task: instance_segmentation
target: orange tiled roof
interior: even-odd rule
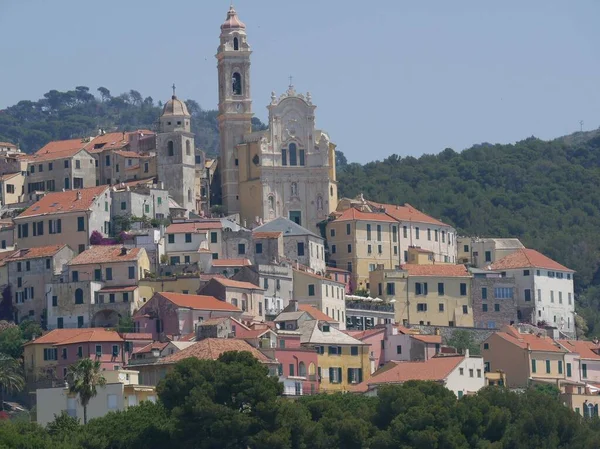
[[[119,245],[97,245],[91,247],[80,254],[70,261],[68,265],[81,265],[93,263],[109,263],[126,261],[127,262],[138,260],[141,252],[142,248],[128,248],[126,254],[121,254],[123,246]]]
[[[244,340],[236,339],[207,338],[196,343],[174,354],[167,356],[158,363],[165,364],[171,364],[176,363],[187,358],[196,358],[204,360],[216,360],[222,353],[233,351],[246,351],[251,353],[258,361],[266,362],[270,360],[261,352],[252,346]]]
[[[161,351],[170,343],[166,342],[161,342],[155,341],[143,347],[133,351],[133,354],[138,354],[149,353],[153,351],[151,350],[157,349]]]
[[[514,326],[504,326],[501,332],[497,332],[496,335],[523,349],[527,349],[529,344],[530,350],[548,352],[567,352],[567,350],[550,338],[545,336],[539,336],[527,333],[520,333]]]
[[[4,174],[0,176],[0,181],[5,181],[9,179],[11,179],[16,176],[22,174],[19,172],[17,173],[10,173]]]
[[[342,273],[346,274],[350,274],[351,273],[347,270],[341,268],[333,267],[327,267],[326,270],[328,272]]]
[[[252,264],[249,259],[239,258],[237,259],[219,259],[213,260],[211,261],[213,266],[220,267],[246,266],[251,266]]]
[[[13,252],[8,252],[13,254],[5,260],[8,262],[17,261],[38,258],[42,258],[54,256],[55,254],[67,245],[65,244],[56,244],[58,245],[53,245],[31,248],[25,248],[17,250]]]
[[[282,234],[282,232],[255,232],[251,235],[256,239],[275,239],[279,238]]]
[[[187,233],[192,233],[203,230],[220,229],[222,228],[222,223],[219,221],[202,221],[200,222],[195,222],[175,223],[168,226],[166,230],[166,234]]]
[[[198,310],[220,310],[237,312],[241,312],[240,309],[224,301],[222,301],[212,296],[202,295],[195,295],[167,292],[157,292],[156,294],[161,296],[167,300],[180,307],[188,308]]]
[[[600,360],[600,354],[593,352],[600,350],[600,345],[595,343],[591,341],[575,340],[559,340],[558,342],[566,349],[570,352],[574,353],[578,353],[582,359]]]
[[[369,329],[360,331],[344,331],[346,334],[358,340],[362,340],[383,332],[385,332],[385,328],[371,328],[373,329]]]
[[[500,270],[526,268],[541,268],[551,270],[574,272],[574,271],[562,265],[539,252],[532,249],[523,248],[516,251],[495,262],[491,265],[491,269],[496,270]]]
[[[123,150],[117,150],[113,153],[123,157],[130,158],[139,158],[140,156],[139,154],[133,151]]]
[[[249,282],[235,280],[224,277],[215,277],[213,281],[217,282],[226,287],[239,288],[245,289],[260,290],[265,290]]]
[[[128,292],[135,291],[138,287],[137,285],[133,285],[131,286],[126,286],[106,287],[99,290],[97,291],[100,293],[109,293],[124,292]]]
[[[107,342],[124,342],[123,338],[115,331],[107,330],[99,328],[80,329],[84,332],[80,332],[80,333],[62,341],[55,343],[55,345],[64,345],[80,343]]]
[[[344,283],[331,278],[332,277],[327,277],[316,274],[309,271],[294,268],[293,271],[295,273],[301,273],[313,278],[323,280],[337,284],[340,284],[340,286],[344,286]]]
[[[440,344],[442,343],[442,339],[441,335],[429,335],[415,334],[410,336],[412,337],[410,338],[414,338],[414,339],[425,343],[434,344]]]
[[[90,329],[86,329],[79,328],[77,329],[55,329],[48,332],[44,334],[38,338],[27,343],[24,345],[43,344],[47,345],[51,344],[55,344],[74,337],[78,335],[82,332],[89,330]]]
[[[76,190],[71,190],[63,192],[50,192],[19,215],[16,219],[49,214],[66,213],[77,211],[88,211],[96,199],[108,190],[109,186],[99,186]],[[78,193],[81,193],[81,199],[78,199]]]
[[[452,371],[464,360],[464,356],[452,356],[434,357],[426,361],[412,362],[389,362],[395,365],[375,372],[367,382],[368,385],[387,383],[400,383],[411,380],[436,381],[440,381],[445,380]]]
[[[323,312],[317,308],[311,305],[305,304],[298,304],[298,310],[304,312],[308,313],[313,319],[322,321],[333,322],[337,322],[336,320],[330,317]]]
[[[460,264],[458,265],[442,264],[424,265],[410,264],[401,265],[401,269],[407,271],[410,276],[427,276],[450,277],[469,277],[470,275],[465,265]]]
[[[369,205],[379,208],[385,209],[386,213],[395,219],[402,222],[415,222],[432,224],[442,226],[450,226],[434,218],[418,210],[406,202],[403,206],[380,203],[377,203],[372,201],[368,201]]]
[[[70,158],[74,156],[83,150],[80,148],[76,149],[71,149],[67,150],[44,153],[38,152],[31,155],[27,155],[27,161],[31,163],[35,163],[40,162],[49,161],[61,159]]]
[[[81,150],[86,146],[86,142],[83,142],[81,138],[76,139],[64,140],[49,142],[34,154],[47,154],[52,153],[63,152],[71,150]]]
[[[139,333],[127,332],[121,334],[124,339],[127,340],[152,340],[152,334],[150,333]]]
[[[345,221],[361,220],[368,221],[397,222],[395,220],[385,213],[365,212],[360,211],[353,207],[350,207],[337,216],[334,221],[338,222]]]

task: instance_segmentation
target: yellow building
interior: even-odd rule
[[[0,203],[3,205],[14,204],[23,201],[24,193],[24,184],[25,178],[22,172],[17,172],[15,173],[10,173],[0,176]]]
[[[98,388],[97,393],[90,401],[87,407],[87,419],[99,418],[110,412],[123,411],[130,407],[138,405],[144,401],[157,402],[156,387],[139,385],[139,372],[132,370],[116,370],[102,372],[107,384]],[[83,408],[77,395],[69,392],[69,387],[66,385],[61,387],[40,389],[36,390],[37,423],[44,426],[51,422],[63,412],[83,422]]]
[[[152,297],[155,292],[167,292],[187,294],[194,294],[201,287],[201,279],[198,273],[188,275],[181,273],[176,275],[156,278],[147,277],[140,280],[138,284],[139,290],[139,296],[141,300],[143,304]]]
[[[302,346],[313,348],[318,352],[318,378],[321,392],[332,392],[351,391],[350,387],[370,378],[370,344],[358,340],[331,326],[325,321],[307,320],[298,322]]]
[[[473,327],[474,323],[472,306],[470,300],[471,277],[464,265],[436,264],[425,265],[407,264],[402,266],[397,270],[388,270],[380,268],[370,273],[371,296],[376,296],[388,302],[394,301],[395,319],[397,323],[440,326]]]
[[[369,273],[379,265],[386,269],[394,269],[403,263],[420,263],[424,256],[431,263],[455,263],[456,251],[455,230],[450,226],[421,212],[407,204],[400,206],[375,203],[364,199],[362,195],[356,199],[341,199],[337,207],[337,211],[332,214],[326,228],[326,235],[329,251],[329,259],[332,266],[347,270],[352,273],[352,290],[370,288]],[[415,256],[415,260],[409,260],[410,247],[420,248],[423,253]]]

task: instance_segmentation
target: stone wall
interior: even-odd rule
[[[514,278],[483,278],[473,277],[471,291],[474,323],[476,327],[485,328],[500,328],[505,325],[513,324],[517,322],[517,291]],[[495,288],[503,288],[501,287],[513,289],[513,298],[495,298]],[[486,299],[483,299],[483,288],[487,291]],[[485,306],[488,310],[483,310]]]

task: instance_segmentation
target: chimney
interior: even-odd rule
[[[469,358],[470,356],[470,352],[468,348],[465,348],[464,354],[465,358]]]
[[[121,248],[120,255],[125,256],[123,255],[127,255],[127,248],[124,246]]]
[[[292,307],[292,311],[297,312],[298,310],[298,304],[297,300],[290,300],[289,303]]]
[[[160,355],[160,351],[157,349],[152,349],[152,356],[156,358],[158,358]]]
[[[81,191],[77,191],[77,200],[81,200],[82,198]]]

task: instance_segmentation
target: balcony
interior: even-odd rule
[[[350,301],[346,300],[346,309],[365,310],[377,312],[383,312],[394,313],[394,304],[359,301]]]

